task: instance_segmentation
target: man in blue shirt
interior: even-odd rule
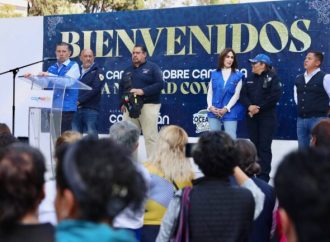
[[[160,100],[160,95],[164,84],[161,69],[155,64],[146,60],[147,52],[145,46],[137,45],[133,48],[132,55],[132,65],[127,68],[124,72],[121,80],[119,84],[119,94],[122,102],[121,108],[124,120],[128,120],[134,123],[141,129],[144,136],[147,155],[149,157],[153,151],[155,143],[158,137],[158,127],[157,125],[159,112],[161,107]]]
[[[53,110],[62,110],[61,124],[61,128],[59,135],[65,131],[71,130],[71,124],[74,112],[76,111],[76,103],[78,94],[78,90],[74,89],[69,89],[67,84],[63,90],[63,83],[59,84],[54,83],[50,83],[49,87],[54,89],[53,104]],[[80,73],[78,64],[74,61],[70,61],[71,52],[69,44],[61,42],[56,45],[56,49],[55,51],[57,62],[52,65],[48,68],[46,72],[41,72],[37,75],[46,76],[58,76],[69,77],[75,80],[79,80]],[[54,123],[58,118],[59,117],[54,117]],[[57,115],[58,113],[57,111],[52,114]],[[63,93],[64,89],[66,91]],[[63,98],[63,103],[61,102]]]
[[[58,136],[62,133],[67,130],[71,130],[71,124],[74,112],[76,111],[76,105],[78,93],[77,89],[69,89],[70,83],[60,83],[58,79],[57,82],[50,82],[47,88],[54,89],[53,100],[53,112],[52,112],[56,135]],[[38,73],[39,76],[53,76],[68,77],[75,81],[79,79],[80,75],[79,65],[76,62],[69,59],[71,55],[70,44],[63,42],[59,42],[61,43],[56,44],[56,48],[55,53],[57,62],[50,66],[47,71]],[[23,76],[27,77],[31,76],[31,73],[27,73]],[[57,124],[56,120],[61,120],[61,124]],[[57,127],[61,127],[61,129],[57,131]]]

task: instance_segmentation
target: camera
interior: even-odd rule
[[[130,92],[132,88],[132,74],[133,73],[129,72],[125,74],[124,74],[122,78],[123,87],[124,93],[122,96],[121,106],[122,105],[126,106],[127,109],[131,118],[139,118],[144,102],[143,97],[142,97]]]

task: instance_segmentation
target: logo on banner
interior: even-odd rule
[[[159,113],[157,123],[159,125],[169,125],[170,123],[170,117],[167,115],[160,115]],[[110,114],[109,116],[109,120],[110,124],[115,124],[113,123],[119,122],[123,120],[123,114],[119,113],[120,114]]]
[[[205,109],[201,109],[203,110],[199,110],[198,113],[194,113],[193,116],[193,123],[196,127],[196,131],[194,132],[199,133],[204,132],[209,130],[209,125],[207,117],[207,110]]]

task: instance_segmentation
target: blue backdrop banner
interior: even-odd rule
[[[123,70],[131,64],[131,52],[135,44],[144,44],[147,48],[150,60],[158,64],[162,70],[164,79],[166,83],[162,95],[162,106],[159,118],[159,126],[170,124],[176,124],[182,126],[191,137],[198,136],[200,132],[208,130],[206,97],[209,80],[210,72],[216,68],[219,54],[225,47],[232,47],[238,55],[239,68],[248,76],[252,68],[247,60],[259,53],[265,53],[270,56],[282,82],[283,90],[283,95],[277,107],[278,115],[278,127],[276,135],[276,139],[296,139],[296,108],[293,98],[293,83],[296,76],[304,72],[303,63],[308,50],[319,50],[326,54],[322,69],[328,72],[330,59],[327,55],[329,51],[329,0],[311,0],[307,1],[285,1],[245,4],[178,8],[170,9],[150,10],[89,14],[50,16],[44,18],[44,57],[54,56],[56,43],[63,41],[69,43],[73,49],[72,58],[79,61],[78,57],[82,48],[90,48],[94,50],[97,63],[102,66],[105,73],[106,83],[102,92],[102,100],[99,125],[101,133],[108,133],[109,126],[123,118],[119,108],[118,86]],[[246,128],[243,120],[239,125],[239,136],[246,137]],[[48,67],[46,62],[44,68]]]

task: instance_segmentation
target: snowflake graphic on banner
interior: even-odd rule
[[[309,9],[315,9],[318,13],[318,23],[320,23],[329,24],[330,20],[329,18],[330,0],[315,0],[309,2]]]
[[[56,30],[55,32],[56,27],[59,23],[63,23],[63,17],[62,17],[56,16],[58,17],[50,17],[47,19],[48,25],[48,37],[51,38],[56,35]]]

